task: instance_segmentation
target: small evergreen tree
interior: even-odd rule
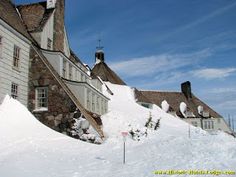
[[[145,125],[145,127],[150,128],[148,127],[152,128],[152,126],[151,121],[152,123],[152,116],[150,111],[149,117]]]
[[[158,119],[154,128],[154,130],[158,130],[156,129],[160,127],[160,122],[161,118],[159,119]]]

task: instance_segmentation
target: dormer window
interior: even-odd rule
[[[50,50],[52,49],[52,41],[49,37],[47,40],[47,49]]]

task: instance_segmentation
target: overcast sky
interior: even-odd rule
[[[116,71],[128,85],[147,90],[168,90],[179,91],[181,83],[187,80],[191,81],[193,93],[208,104],[225,117],[230,114],[236,118],[236,0],[230,0],[147,0],[143,1],[139,0],[66,0],[66,27],[71,47],[83,61],[92,67],[94,63],[94,53],[98,44],[98,39],[101,38],[105,53],[105,59],[112,69]],[[37,0],[15,0],[16,3],[22,3],[37,2]]]

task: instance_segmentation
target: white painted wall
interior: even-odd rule
[[[64,28],[64,35],[65,33],[64,40],[64,52],[67,57],[70,57],[70,49],[68,40],[67,35],[67,33],[65,27]]]
[[[0,59],[0,102],[2,101],[6,94],[11,95],[11,86],[12,82],[18,84],[18,100],[27,107],[28,97],[28,81],[29,61],[30,41],[13,29],[7,24],[1,20],[0,21],[0,36],[2,36],[2,56]],[[14,69],[13,66],[13,57],[14,45],[16,45],[21,48],[20,49],[20,61],[19,70]]]
[[[85,108],[90,111],[98,114],[101,115],[107,112],[108,106],[108,98],[106,97],[102,94],[98,92],[94,88],[89,85],[85,83],[81,83],[68,81],[64,81],[76,97],[84,107]],[[96,96],[95,97],[95,110],[92,110],[92,95]],[[97,108],[97,97],[99,101],[98,103],[99,105]],[[89,99],[89,105],[87,105],[87,99]],[[89,90],[89,95],[87,94],[88,92]],[[104,105],[101,105],[102,104]]]
[[[204,123],[205,121],[209,121],[209,120],[213,121],[214,125],[214,129],[208,130],[210,129],[206,129],[206,131],[212,132],[214,131],[221,130],[229,133],[233,133],[232,132],[229,127],[226,123],[223,118],[210,118],[208,119],[202,119],[203,123],[203,130],[204,128]],[[193,123],[191,122],[197,122],[197,127],[201,127],[201,119],[199,118],[184,118],[186,119],[181,119],[183,120],[191,124]]]
[[[41,41],[40,39],[41,48],[46,49],[47,49],[47,46],[48,38],[52,40],[52,45],[51,43],[52,47],[51,50],[53,50],[53,38],[54,22],[54,12],[48,20],[44,27],[42,32],[41,33]]]

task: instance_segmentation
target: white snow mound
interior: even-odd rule
[[[193,170],[197,169],[204,170],[236,170],[236,142],[234,138],[230,136],[220,132],[216,135],[210,135],[200,129],[190,126],[191,135],[188,139],[188,125],[184,122],[166,113],[156,105],[151,110],[140,106],[134,100],[134,94],[131,88],[127,86],[121,86],[108,83],[107,84],[114,94],[113,96],[105,93],[111,99],[109,102],[109,112],[102,117],[104,125],[104,130],[107,136],[107,140],[101,145],[95,145],[79,141],[58,133],[43,125],[22,105],[17,101],[8,97],[4,101],[0,107],[0,176],[7,177],[68,177],[128,177],[132,176],[143,177],[150,177],[157,176],[152,173],[156,170],[166,170],[170,169],[181,170]],[[147,137],[138,141],[134,141],[128,138],[126,142],[126,163],[124,166],[122,157],[123,153],[123,142],[120,132],[129,130],[131,126],[143,128],[150,114],[150,111],[154,122],[160,119],[160,128],[155,131],[149,131]],[[174,177],[178,175],[172,175]]]

